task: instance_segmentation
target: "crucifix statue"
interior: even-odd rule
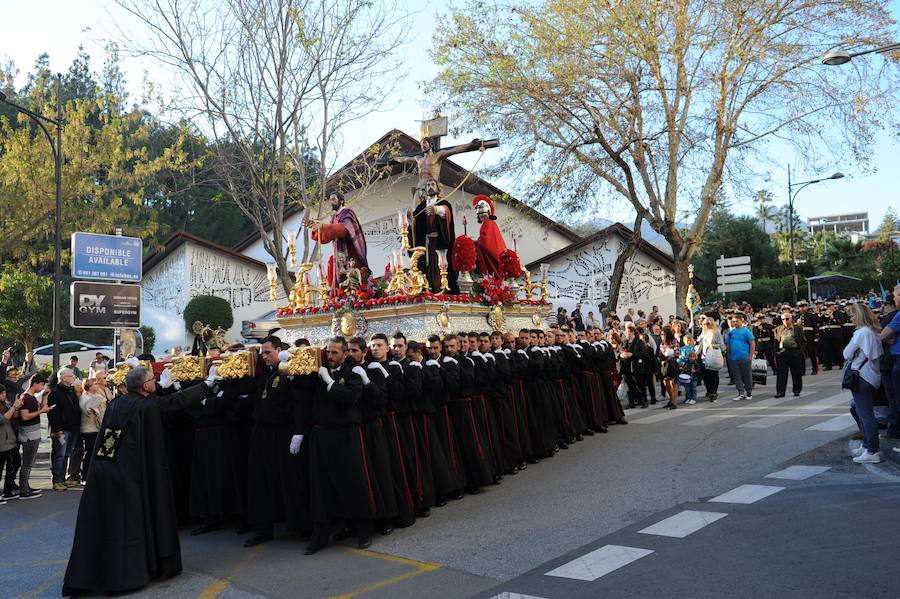
[[[436,114],[433,119],[422,122],[420,152],[389,158],[383,164],[416,164],[418,179],[414,195],[415,202],[411,224],[413,231],[413,245],[426,247],[425,264],[419,264],[419,269],[426,273],[432,292],[439,292],[441,275],[437,258],[437,250],[446,248],[448,257],[452,256],[452,248],[456,237],[451,204],[440,196],[440,175],[444,159],[456,154],[498,147],[499,139],[482,140],[477,138],[470,142],[440,149],[440,138],[447,135],[448,127],[447,118]],[[451,293],[458,293],[456,270],[449,258],[447,272]]]

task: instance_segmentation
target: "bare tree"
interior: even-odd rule
[[[829,47],[860,48],[891,38],[893,23],[886,0],[565,0],[533,3],[471,3],[453,13],[439,33],[435,59],[443,69],[435,81],[470,129],[490,126],[512,141],[504,146],[513,149],[496,169],[530,179],[530,196],[539,202],[571,211],[589,210],[614,197],[625,197],[637,215],[669,242],[675,260],[676,302],[682,307],[688,285],[688,266],[724,184],[746,183],[766,162],[767,140],[775,138],[794,144],[808,161],[829,157],[865,156],[874,132],[891,112],[898,87],[894,66],[880,59],[854,63],[855,69],[830,69],[819,64],[819,58]],[[690,222],[678,222],[687,212]]]
[[[155,58],[172,71],[177,80],[171,108],[186,116],[209,139],[214,150],[211,159],[219,184],[256,228],[277,265],[285,291],[290,289],[283,223],[286,209],[293,203],[300,204],[307,215],[320,218],[328,177],[341,152],[342,132],[346,125],[379,108],[403,70],[392,57],[401,44],[406,16],[389,3],[366,0],[116,0],[145,26],[145,31],[124,33],[123,49]],[[307,230],[302,230],[304,261],[311,253]]]

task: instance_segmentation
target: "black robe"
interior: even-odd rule
[[[208,394],[206,385],[198,385],[182,392],[144,397],[130,393],[113,400],[106,410],[83,494],[80,501],[73,544],[62,590],[64,596],[85,593],[115,593],[135,590],[146,586],[153,578],[174,576],[182,570],[177,519],[162,420],[163,413],[177,411],[199,402]]]
[[[452,263],[452,249],[456,238],[452,206],[445,200],[436,201],[435,206],[443,206],[446,211],[446,218],[441,218],[435,214],[428,216],[426,208],[426,203],[424,200],[415,207],[412,228],[414,246],[427,247],[427,255],[419,259],[419,269],[425,273],[431,290],[436,293],[440,291],[440,274],[436,249],[447,249],[448,269],[448,280],[451,293],[459,293],[457,282],[457,270]]]

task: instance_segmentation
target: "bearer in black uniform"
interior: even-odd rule
[[[760,313],[755,314],[756,322],[752,328],[753,334],[757,341],[757,353],[756,358],[765,359],[772,370],[775,371],[774,357],[774,325],[765,321],[765,315]]]
[[[838,315],[836,309],[834,302],[827,302],[825,312],[820,321],[821,343],[822,356],[824,364],[824,370],[830,371],[836,363],[839,367],[843,367],[843,358],[842,354],[843,346],[841,343],[842,337],[842,328],[843,322]]]
[[[806,352],[811,364],[811,374],[818,374],[818,345],[820,333],[819,328],[819,320],[816,314],[809,310],[809,304],[802,300],[796,303],[800,310],[800,315],[798,319],[798,323],[802,328],[804,332]]]
[[[282,358],[287,358],[281,351],[282,343],[278,337],[268,336],[261,343],[260,355],[266,367],[261,387],[257,393],[253,413],[254,427],[251,433],[248,462],[248,524],[254,529],[254,535],[244,543],[244,547],[251,547],[272,539],[274,523],[287,520],[287,530],[308,536],[312,528],[309,505],[309,489],[304,460],[308,460],[305,449],[300,456],[304,438],[308,436],[310,399],[315,382],[314,376],[290,377],[279,372],[278,366]]]
[[[328,544],[331,527],[340,522],[353,523],[358,531],[358,548],[368,548],[371,544],[376,505],[373,486],[363,439],[361,405],[363,390],[363,379],[353,370],[355,366],[348,357],[348,346],[345,339],[338,337],[329,341],[326,347],[327,366],[320,367],[312,401],[311,426],[309,435],[311,503],[314,526],[313,538],[305,553],[310,556]]]

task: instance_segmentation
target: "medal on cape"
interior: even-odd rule
[[[280,381],[280,377],[278,376],[276,376],[273,380],[271,385],[273,389],[277,388],[279,385]]]

